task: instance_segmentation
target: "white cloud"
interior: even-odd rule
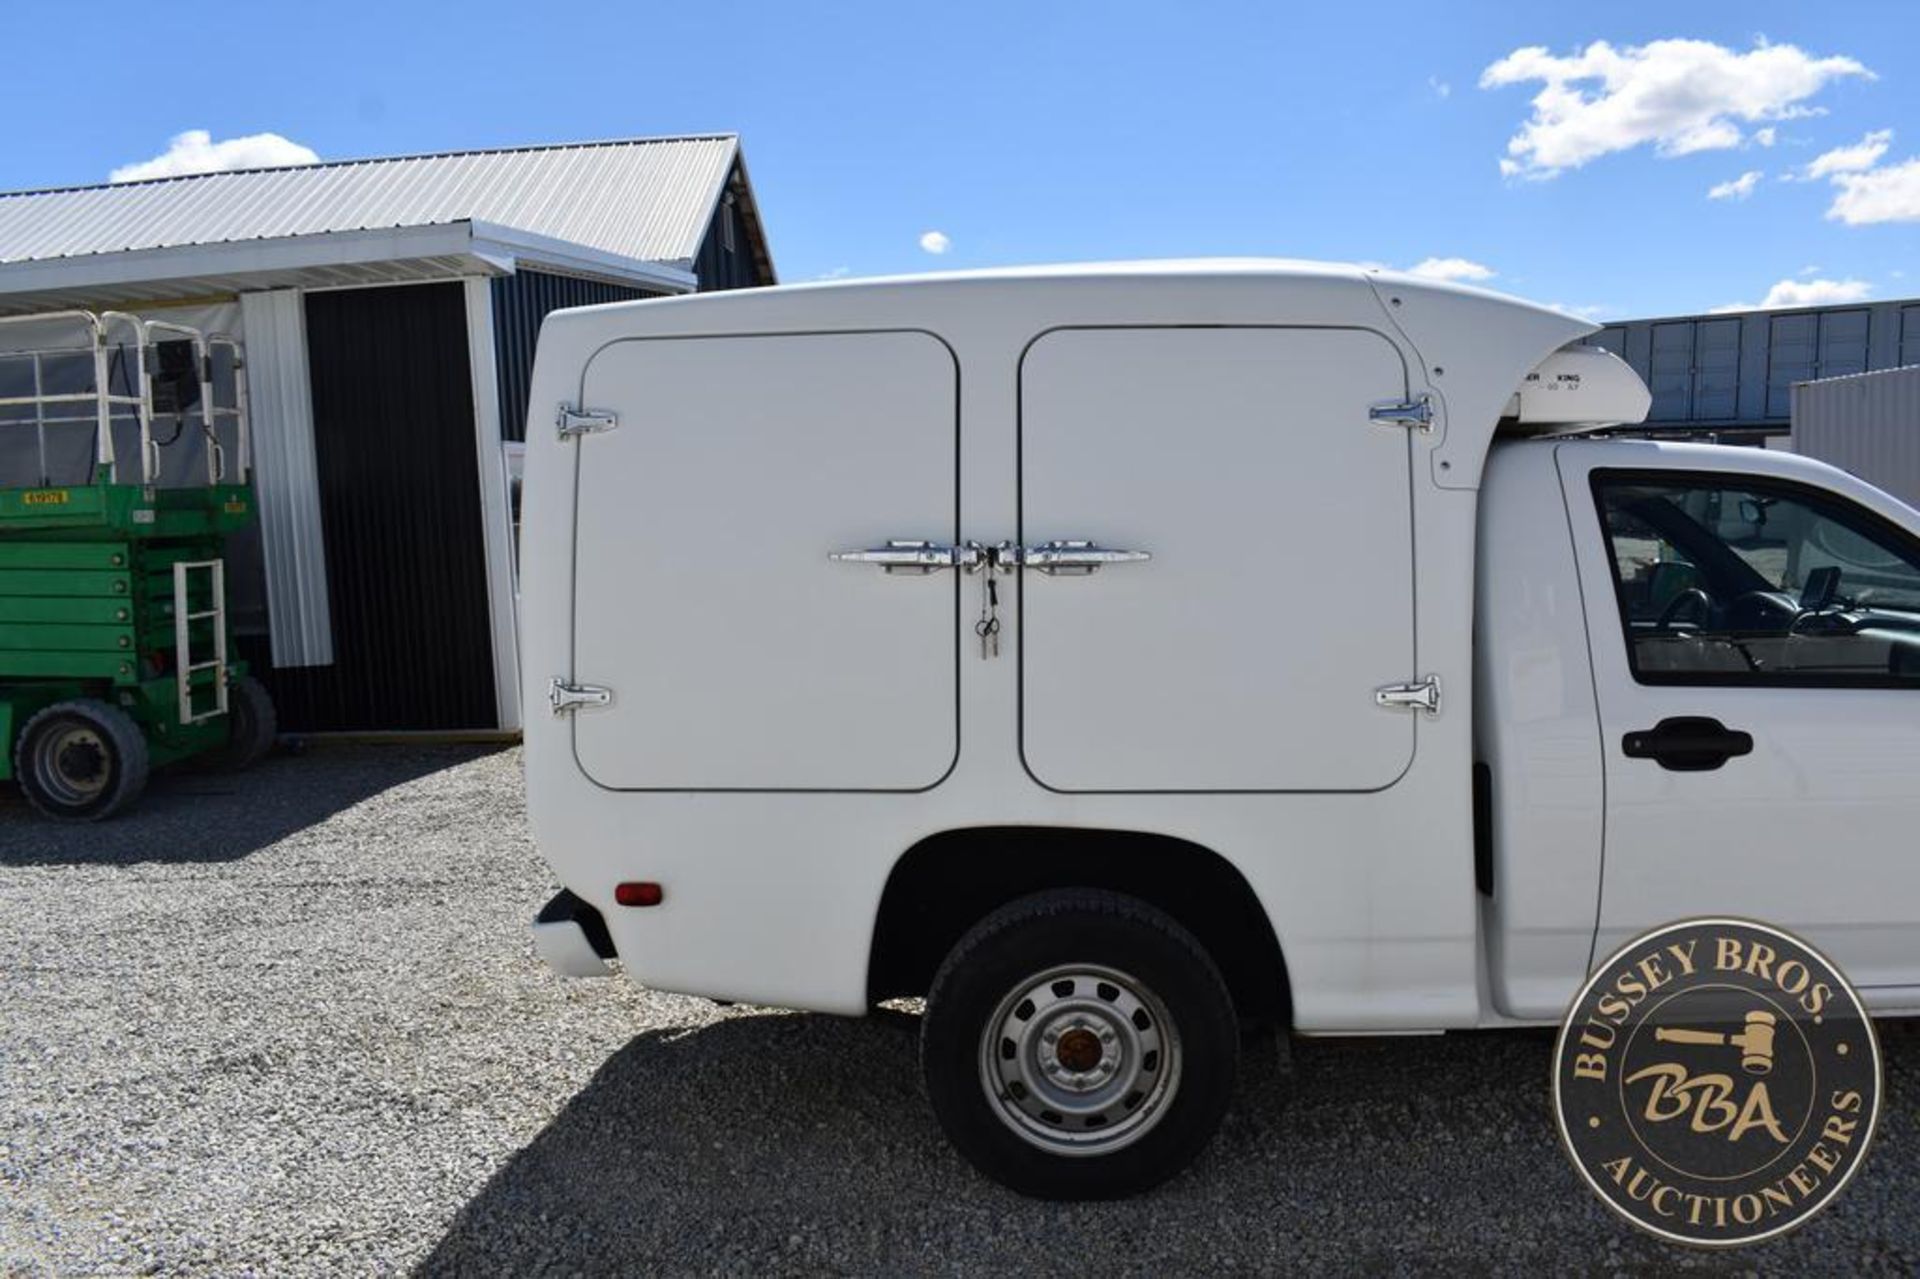
[[[1920,156],[1898,164],[1856,173],[1838,172],[1830,179],[1839,190],[1825,217],[1852,225],[1892,222],[1920,221]]]
[[[1843,173],[1859,172],[1872,169],[1888,151],[1893,135],[1893,129],[1883,129],[1866,134],[1859,142],[1827,151],[1808,164],[1804,171],[1805,178],[1812,180]]]
[[[1551,302],[1546,304],[1551,309],[1576,318],[1589,321],[1596,321],[1609,314],[1614,308],[1604,304],[1579,305]]]
[[[1891,146],[1895,131],[1889,128],[1868,132],[1857,142],[1828,150],[1786,178],[1810,182],[1825,178],[1837,191],[1825,217],[1850,225],[1920,221],[1920,158],[1911,157],[1895,165],[1881,165]]]
[[[1483,281],[1494,277],[1496,272],[1483,264],[1460,257],[1430,257],[1407,269],[1407,273],[1420,278],[1442,281]]]
[[[816,281],[828,281],[841,279],[850,275],[851,267],[842,265],[832,268],[813,277]]]
[[[1713,308],[1713,313],[1851,303],[1865,300],[1871,293],[1873,286],[1862,280],[1802,279],[1789,278],[1775,282],[1760,303],[1733,303]]]
[[[918,242],[920,248],[927,253],[937,255],[945,254],[951,246],[951,238],[943,232],[938,230],[929,230],[920,236]]]
[[[317,163],[320,157],[312,149],[274,133],[263,133],[215,141],[208,130],[189,130],[174,136],[163,154],[113,169],[109,181],[116,183],[240,169],[279,167]]]
[[[1773,127],[1766,127],[1755,130],[1751,137],[1753,143],[1764,148],[1770,148],[1775,144],[1777,137],[1777,129]]]
[[[1436,75],[1430,75],[1427,82],[1430,89],[1438,98],[1444,100],[1450,97],[1452,90],[1452,85],[1447,81],[1442,79]]]
[[[1548,178],[1608,154],[1650,144],[1664,157],[1735,147],[1748,139],[1741,125],[1794,118],[1817,112],[1804,103],[1834,79],[1873,75],[1853,57],[1814,57],[1792,45],[1762,43],[1744,53],[1702,40],[1668,39],[1619,48],[1600,40],[1564,58],[1537,46],[1518,49],[1487,67],[1478,82],[1484,90],[1537,81],[1545,86],[1531,99],[1532,114],[1509,141],[1499,168],[1509,176]]]
[[[1872,286],[1867,282],[1855,279],[1839,280],[1816,278],[1805,280],[1782,280],[1772,286],[1760,305],[1764,308],[1852,303],[1866,299],[1872,293]]]
[[[1742,174],[1737,178],[1722,182],[1710,188],[1707,194],[1709,199],[1720,200],[1744,200],[1750,197],[1763,176],[1761,170],[1751,170]]]

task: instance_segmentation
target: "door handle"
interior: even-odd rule
[[[973,542],[953,545],[930,541],[894,539],[879,547],[830,553],[829,560],[836,562],[876,565],[889,574],[927,574],[947,568],[956,568],[968,573],[976,571],[984,561],[983,551]]]
[[[1674,717],[1661,720],[1653,729],[1630,732],[1622,740],[1623,753],[1629,758],[1651,759],[1670,771],[1708,771],[1720,768],[1731,758],[1751,754],[1754,742],[1750,733],[1729,729],[1716,719],[1705,717]]]
[[[1089,540],[1053,540],[1037,546],[1017,547],[1007,545],[997,548],[996,565],[1008,571],[1016,567],[1029,568],[1048,575],[1089,575],[1111,564],[1142,562],[1152,559],[1149,552],[1105,548]]]

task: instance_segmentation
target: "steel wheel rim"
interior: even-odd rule
[[[97,798],[110,784],[112,771],[111,755],[100,733],[88,724],[72,724],[58,729],[49,735],[35,754],[34,772],[42,790],[55,801],[66,806],[78,806]]]
[[[988,1018],[980,1042],[980,1078],[991,1109],[1002,1123],[1028,1144],[1052,1154],[1074,1156],[1106,1154],[1137,1142],[1158,1124],[1178,1090],[1183,1056],[1176,1026],[1160,997],[1134,976],[1100,965],[1067,963],[1018,982]]]

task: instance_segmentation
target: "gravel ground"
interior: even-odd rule
[[[9,793],[0,802],[0,1271],[17,1274],[155,1271],[200,1273],[871,1272],[1294,1270],[1920,1271],[1920,1026],[1885,1027],[1890,1089],[1880,1139],[1865,1171],[1837,1205],[1796,1236],[1728,1257],[1689,1253],[1637,1237],[1606,1214],[1560,1156],[1546,1105],[1549,1038],[1537,1032],[1301,1045],[1287,1074],[1272,1051],[1253,1050],[1227,1127],[1195,1170],[1148,1198],[1116,1205],[1047,1205],[1022,1200],[976,1177],[942,1142],[919,1091],[910,1015],[856,1021],[709,1005],[612,981],[564,982],[545,974],[525,941],[524,923],[552,889],[524,831],[517,752],[337,746],[273,760],[245,778],[162,777],[132,816],[85,831],[40,824]]]

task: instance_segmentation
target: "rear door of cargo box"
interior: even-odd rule
[[[1038,783],[1059,791],[1371,791],[1393,785],[1414,758],[1415,716],[1375,704],[1375,689],[1416,676],[1409,429],[1369,420],[1370,405],[1407,396],[1407,372],[1396,347],[1378,333],[1352,328],[1143,328],[1054,329],[1031,343],[1020,368],[1020,528],[1030,565],[1020,571],[1021,742],[1027,769]],[[1034,548],[1078,540],[1152,556],[1079,575],[1035,571]]]
[[[579,680],[612,689],[612,702],[573,716],[575,754],[583,772],[604,787],[627,790],[913,791],[934,786],[949,772],[957,752],[958,572],[891,575],[830,563],[824,551],[881,545],[892,537],[957,542],[957,366],[946,344],[928,332],[883,331],[637,339],[613,342],[591,358],[583,377],[581,404],[618,414],[618,426],[578,440],[573,669]]]

